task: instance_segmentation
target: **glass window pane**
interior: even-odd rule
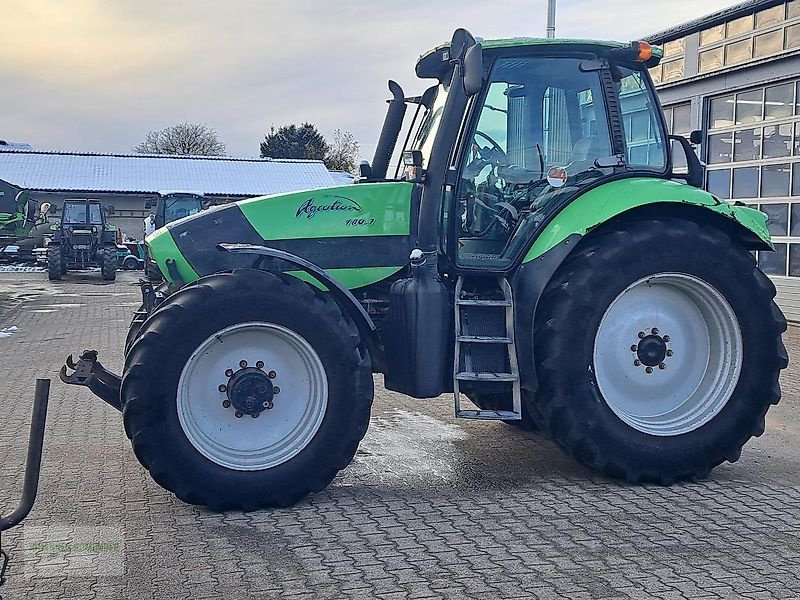
[[[794,237],[800,237],[800,203],[791,203],[791,222],[790,235]]]
[[[800,46],[800,25],[793,25],[785,28],[785,45],[786,49],[791,49]]]
[[[800,156],[800,121],[795,122],[794,129],[794,136],[792,141],[793,151],[794,156]]]
[[[730,199],[730,191],[731,171],[728,169],[720,169],[718,170],[709,170],[707,173],[707,191],[722,199]]]
[[[684,52],[684,38],[679,38],[681,39],[670,41],[665,43],[663,47],[665,57],[669,57],[673,56],[678,55]]]
[[[727,37],[731,37],[745,33],[752,30],[753,26],[753,15],[748,15],[727,23]]]
[[[658,84],[662,82],[661,65],[659,65],[650,69],[649,70],[652,79],[655,84]]]
[[[672,112],[671,133],[687,136],[691,131],[691,105],[687,103],[679,105],[673,107]]]
[[[725,32],[725,25],[722,24],[717,26],[701,31],[700,36],[700,46],[720,41],[724,38]]]
[[[763,89],[759,89],[737,94],[736,99],[736,124],[745,124],[757,122],[762,119],[763,97]]]
[[[762,28],[779,23],[784,19],[784,7],[782,3],[778,5],[758,12],[755,16],[755,28]]]
[[[723,66],[724,49],[722,46],[701,52],[699,54],[699,72],[703,73],[718,69]]]
[[[783,243],[775,245],[775,252],[765,251],[759,251],[758,255],[758,266],[766,275],[777,275],[781,276],[786,274],[787,244]]]
[[[732,148],[733,132],[727,132],[725,133],[708,135],[708,148],[707,163],[712,164],[727,163],[732,161]]]
[[[734,161],[756,160],[760,158],[761,138],[761,129],[759,128],[739,130],[734,132]]]
[[[715,98],[710,101],[710,120],[709,127],[712,129],[734,125],[733,114],[734,116],[734,95],[728,96]]]
[[[789,195],[790,174],[791,172],[789,164],[779,164],[775,165],[765,165],[762,167],[761,180],[761,197],[781,197]]]
[[[754,56],[757,57],[767,56],[779,52],[783,49],[783,31],[780,30],[775,31],[756,36],[754,39]]]
[[[768,87],[767,86],[765,94],[765,119],[782,118],[792,116],[793,98],[795,86],[791,83]]]
[[[764,128],[763,140],[762,144],[763,150],[763,158],[778,158],[787,157],[791,155],[793,143],[793,126],[790,122],[777,126],[770,126]]]
[[[792,183],[791,196],[800,196],[800,163],[793,163],[792,168]]]
[[[747,198],[758,198],[758,185],[759,171],[758,167],[744,167],[733,169],[733,173],[732,198],[736,199]]]
[[[663,82],[673,81],[683,77],[684,67],[684,58],[677,59],[662,63],[663,73]]]
[[[767,225],[771,236],[786,236],[788,233],[788,203],[780,203],[776,204],[762,204],[760,208],[768,217]]]
[[[744,40],[726,45],[725,48],[725,65],[733,65],[741,63],[752,58],[752,39],[749,38]]]
[[[789,244],[789,276],[797,277],[800,276],[800,244]]]
[[[789,2],[787,2],[787,18],[789,19],[797,17],[800,17],[800,0],[792,0]]]

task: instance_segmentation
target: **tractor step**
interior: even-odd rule
[[[459,276],[455,291],[455,343],[453,381],[455,417],[480,420],[518,420],[522,419],[520,380],[514,340],[514,321],[512,289],[505,277],[498,277],[494,289],[487,289],[484,282],[469,291],[464,291],[464,278]],[[511,410],[464,409],[461,405],[462,383],[468,394],[479,393],[483,390],[493,394],[505,389],[511,401]],[[486,298],[475,297],[484,294]]]
[[[511,306],[511,302],[506,300],[492,300],[470,299],[460,299],[456,301],[456,305],[463,306],[480,306],[503,307]]]
[[[460,372],[455,375],[457,381],[497,382],[515,382],[519,379],[518,375],[512,373],[492,372]]]
[[[458,412],[456,416],[460,418],[476,420],[502,420],[506,421],[513,420],[521,420],[521,415],[513,411],[495,410],[471,410],[463,409]]]
[[[457,341],[464,343],[479,343],[510,344],[514,341],[509,337],[482,336],[478,335],[462,335],[457,337]]]

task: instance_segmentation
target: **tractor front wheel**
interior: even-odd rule
[[[66,268],[61,246],[59,245],[49,245],[47,249],[48,279],[51,280],[60,280],[66,272]]]
[[[542,427],[566,452],[590,467],[629,481],[668,484],[678,480],[706,476],[712,468],[726,460],[735,462],[748,438],[763,434],[766,410],[780,400],[779,373],[789,362],[780,336],[787,324],[773,301],[775,287],[757,267],[751,254],[721,231],[679,219],[626,222],[586,238],[562,266],[544,292],[535,321],[535,351],[541,388],[537,394],[537,412]]]
[[[103,280],[112,281],[116,279],[117,262],[116,253],[116,247],[109,245],[103,247],[100,255],[101,263],[101,272]]]
[[[185,502],[209,506],[212,510],[252,510],[265,506],[289,506],[309,493],[323,490],[340,470],[349,465],[368,426],[373,393],[370,363],[356,328],[329,296],[290,276],[245,269],[205,277],[170,296],[146,321],[127,354],[121,392],[125,428],[138,460],[149,470],[155,481]]]

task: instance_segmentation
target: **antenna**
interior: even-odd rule
[[[547,13],[546,36],[548,38],[554,38],[555,36],[556,3],[556,0],[547,0]]]

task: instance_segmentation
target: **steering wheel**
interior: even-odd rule
[[[476,144],[479,148],[478,152],[481,158],[485,160],[491,160],[492,156],[491,154],[485,155],[485,151],[477,142],[477,138],[480,137],[491,143],[491,148],[501,160],[495,161],[500,164],[507,165],[508,161],[506,153],[494,139],[487,134],[479,130],[476,130],[474,136],[476,139]]]

